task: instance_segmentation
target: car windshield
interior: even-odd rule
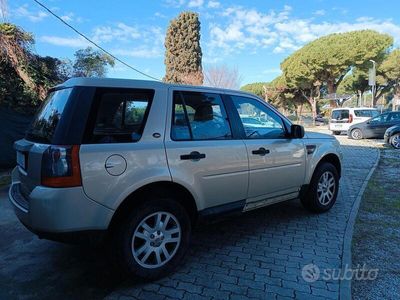
[[[332,119],[339,120],[348,119],[349,117],[349,111],[347,110],[336,110],[332,111]]]
[[[60,121],[65,107],[72,90],[72,88],[67,88],[65,89],[57,90],[50,93],[35,116],[31,125],[26,134],[26,139],[33,141],[45,143],[51,143],[55,132]]]

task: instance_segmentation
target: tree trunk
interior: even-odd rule
[[[314,127],[315,125],[315,121],[317,114],[317,101],[314,97],[310,96],[311,97],[307,97],[309,98],[307,99],[311,107],[312,113],[312,123]]]
[[[336,92],[336,88],[337,90],[335,82],[331,81],[333,80],[329,80],[327,81],[327,85],[328,93],[331,94],[335,94]],[[335,100],[330,100],[330,106],[335,108],[336,106],[337,108],[337,104]]]
[[[264,94],[265,94],[264,98],[267,103],[269,99],[268,98],[268,90],[266,86],[264,84],[263,86]]]

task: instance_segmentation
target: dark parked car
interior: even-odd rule
[[[361,123],[355,124],[351,126],[348,131],[348,136],[353,139],[359,140],[365,138],[383,138],[385,133],[386,129],[395,125],[400,125],[400,112],[388,112],[379,115]]]
[[[400,149],[400,125],[396,125],[387,129],[384,136],[384,140],[386,144],[390,144],[392,146],[397,149]]]

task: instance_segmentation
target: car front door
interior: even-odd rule
[[[368,123],[367,128],[371,133],[372,137],[381,138],[383,138],[383,136],[387,127],[388,115],[389,114],[382,114],[378,116],[373,118],[369,121],[369,125]]]
[[[225,209],[243,208],[247,196],[248,184],[248,159],[245,143],[239,138],[235,137],[235,130],[232,130],[221,95],[213,92],[195,91],[182,89],[176,90],[170,89],[170,107],[169,118],[167,127],[169,131],[166,135],[165,144],[169,168],[173,181],[183,185],[195,196],[198,210],[210,209],[216,212],[221,212]]]
[[[305,168],[305,147],[302,139],[295,139],[288,137],[286,125],[278,113],[261,101],[253,98],[236,95],[229,95],[232,107],[242,128],[243,136],[246,146],[249,159],[249,184],[248,199],[246,203],[246,208],[250,209],[267,204],[297,197],[300,189],[304,182]],[[253,118],[259,122],[249,122],[247,118]]]

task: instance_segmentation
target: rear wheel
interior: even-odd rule
[[[301,199],[303,206],[310,211],[320,213],[328,211],[334,204],[336,200],[338,192],[339,186],[339,177],[338,172],[334,165],[328,162],[324,162],[318,166],[314,173],[309,186],[308,190],[305,194]]]
[[[363,134],[361,130],[362,129],[357,128],[355,130],[354,128],[351,132],[351,138],[357,140],[359,140],[363,138]]]
[[[132,212],[127,215],[116,230],[116,234],[114,240],[114,244],[117,259],[120,266],[131,274],[145,279],[152,280],[162,277],[173,271],[183,259],[189,244],[191,232],[191,222],[184,208],[177,202],[172,199],[157,199],[145,201],[143,205],[134,208]]]
[[[332,131],[332,134],[335,135],[340,135],[341,133],[341,131]]]
[[[396,149],[400,149],[400,133],[398,133],[394,135],[390,138],[390,144]]]

